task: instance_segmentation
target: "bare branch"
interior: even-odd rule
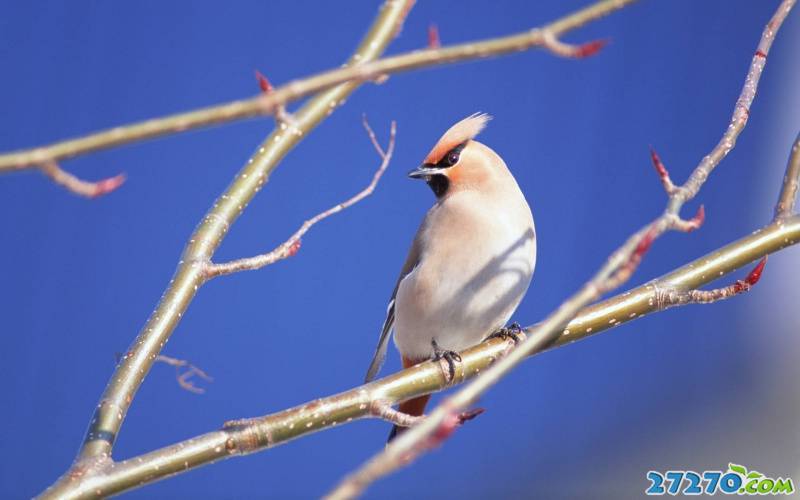
[[[258,269],[295,255],[301,246],[301,238],[317,223],[353,205],[373,193],[379,181],[389,164],[394,151],[396,130],[396,122],[391,122],[390,136],[388,146],[385,152],[377,142],[374,133],[364,117],[363,124],[374,146],[382,158],[382,162],[373,177],[369,185],[352,197],[305,221],[297,231],[285,241],[269,252],[251,257],[239,259],[223,263],[209,263],[206,268],[206,277],[210,278],[242,271]]]
[[[205,279],[204,269],[228,231],[250,201],[261,188],[285,154],[304,138],[360,85],[356,83],[348,83],[327,89],[311,98],[294,115],[297,121],[297,130],[289,133],[280,127],[269,135],[226,190],[214,203],[187,243],[176,273],[156,308],[129,349],[129,354],[118,365],[97,405],[82,446],[73,468],[82,468],[84,463],[95,462],[97,457],[110,457],[114,442],[135,395],[163,346],[167,341]],[[349,60],[350,66],[373,60],[383,52],[403,21],[412,0],[386,0],[371,28]],[[55,496],[65,495],[74,489],[69,471],[45,493]]]
[[[756,94],[761,75],[765,66],[770,49],[778,32],[786,17],[794,6],[796,0],[783,0],[763,31],[757,48],[753,56],[742,90],[736,102],[729,126],[716,147],[706,156],[702,160],[692,173],[686,183],[676,191],[672,197],[669,209],[672,213],[676,213],[681,205],[695,196],[704,182],[716,166],[733,148],[739,135],[749,119],[750,108]]]
[[[114,128],[32,149],[22,150],[0,155],[0,173],[30,168],[51,161],[57,161],[134,142],[253,117],[274,114],[282,105],[347,82],[361,83],[373,80],[382,80],[386,75],[434,66],[509,54],[544,46],[546,35],[555,38],[635,2],[637,0],[603,0],[577,11],[541,28],[497,38],[411,52],[370,62],[363,58],[352,61],[349,65],[290,82],[267,93],[254,97]],[[383,34],[387,36],[400,31],[401,21],[393,27],[394,31]],[[404,1],[402,7],[408,11],[409,5]]]
[[[775,211],[775,219],[781,219],[787,217],[793,213],[800,183],[800,134],[799,132],[792,147],[779,197]]]
[[[667,293],[663,293],[659,298],[665,308],[677,305],[692,304],[707,304],[730,298],[750,290],[757,284],[760,279],[767,260],[766,255],[743,280],[739,280],[728,286],[711,290],[698,290],[698,289],[678,291],[674,290]]]
[[[383,450],[342,481],[326,498],[333,499],[353,498],[361,494],[367,486],[384,476],[408,464],[452,432],[454,416],[465,410],[527,357],[545,349],[558,339],[567,324],[583,308],[613,286],[617,286],[631,274],[654,239],[664,232],[671,229],[690,231],[699,227],[705,217],[702,207],[691,221],[682,221],[678,214],[684,203],[695,196],[712,171],[734,146],[737,138],[745,125],[769,49],[780,26],[796,0],[784,0],[766,27],[746,77],[744,86],[735,108],[731,122],[718,145],[697,166],[685,184],[668,193],[668,204],[663,214],[649,225],[635,233],[612,255],[592,278],[552,313],[538,326],[536,334],[528,330],[529,338],[474,380],[445,400],[424,420],[394,440]],[[663,183],[666,176],[661,174],[658,161],[656,166]]]
[[[111,495],[134,488],[220,460],[264,450],[316,432],[364,418],[385,418],[374,413],[373,400],[391,404],[452,387],[448,374],[437,361],[423,363],[345,392],[305,403],[270,415],[226,422],[222,429],[188,439],[154,451],[119,462],[82,462],[92,467],[92,473],[71,477],[70,498],[92,496],[99,488],[104,494]],[[711,253],[684,265],[667,275],[584,309],[569,323],[551,347],[563,346],[594,335],[641,317],[665,310],[669,307],[662,299],[665,291],[696,288],[709,283],[767,255],[800,242],[800,216],[795,215],[780,222],[776,221],[756,232]],[[482,373],[513,347],[513,341],[493,338],[463,352],[456,376],[456,384],[471,379]],[[533,335],[538,335],[540,325],[526,328]]]
[[[42,163],[40,170],[55,183],[78,195],[89,198],[94,198],[102,196],[115,190],[123,184],[126,178],[124,174],[121,174],[95,182],[85,181],[64,170],[54,161],[49,161]]]
[[[175,358],[160,354],[156,357],[156,361],[164,363],[174,367],[176,372],[176,379],[178,383],[183,389],[196,394],[205,394],[205,389],[198,387],[192,382],[192,378],[196,376],[208,382],[213,382],[213,378],[198,367],[185,360]]]

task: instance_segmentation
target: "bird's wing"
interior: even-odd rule
[[[393,291],[387,310],[387,314],[381,332],[377,347],[365,378],[365,382],[370,382],[376,377],[384,362],[391,332],[394,324],[395,314],[395,301],[397,292],[400,284],[404,278],[414,270],[418,263],[421,252],[421,245],[419,242],[420,237],[415,237]],[[418,234],[423,230],[420,227]]]

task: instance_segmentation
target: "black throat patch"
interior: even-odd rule
[[[448,189],[450,184],[448,179],[445,175],[441,174],[437,174],[430,177],[427,181],[428,186],[431,188],[437,198],[443,197],[446,193]]]

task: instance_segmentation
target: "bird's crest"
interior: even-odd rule
[[[467,140],[472,139],[480,133],[485,127],[491,116],[484,113],[476,113],[460,121],[447,130],[427,156],[423,163],[437,164],[445,154],[458,145]]]

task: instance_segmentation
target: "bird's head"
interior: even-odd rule
[[[495,182],[509,174],[504,162],[493,150],[481,143],[474,140],[475,136],[482,131],[491,117],[482,113],[476,113],[460,121],[447,130],[427,156],[421,166],[408,173],[409,177],[425,180],[437,197],[441,198],[459,190],[474,189],[490,189]]]

